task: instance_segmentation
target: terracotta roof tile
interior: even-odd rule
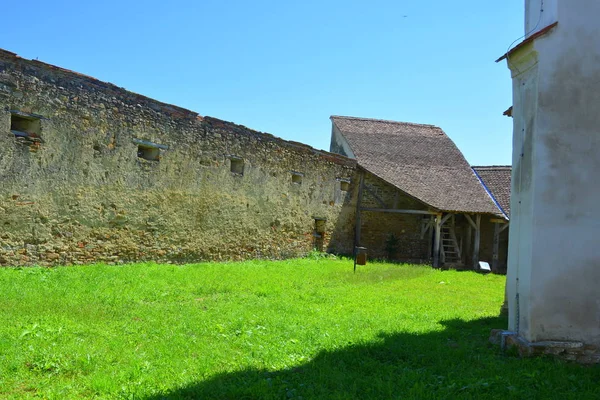
[[[385,180],[411,196],[438,210],[472,213],[489,213],[501,216],[500,211],[475,174],[461,152],[441,128],[435,126],[383,120],[350,117],[332,116],[332,120],[348,143],[357,160],[358,164],[371,173]]]
[[[494,197],[506,215],[510,218],[511,176],[511,166],[474,166],[473,168],[477,173],[483,182]]]

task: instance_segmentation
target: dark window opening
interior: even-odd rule
[[[138,145],[137,153],[138,158],[144,159],[150,161],[160,161],[161,153],[161,149],[165,150],[168,149],[168,146],[151,142],[145,140],[134,138],[133,142]]]
[[[149,147],[141,145],[138,145],[138,149],[137,154],[138,157],[149,161],[159,161],[160,159],[160,149],[158,148]]]
[[[292,171],[292,183],[294,184],[298,184],[298,185],[302,184],[304,174],[303,174],[299,172]]]
[[[350,186],[350,182],[345,180],[340,180],[340,190],[345,192],[349,191]]]
[[[39,117],[22,113],[18,111],[11,112],[11,124],[10,129],[17,139],[29,145],[34,144],[38,145],[43,142],[41,136],[41,121]]]
[[[240,175],[243,175],[244,171],[244,160],[241,158],[235,157],[231,157],[230,160],[230,169],[232,173]]]

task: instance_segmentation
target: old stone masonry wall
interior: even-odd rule
[[[352,249],[356,196],[355,161],[209,117],[202,118],[193,112],[158,102],[95,79],[39,62],[22,59],[9,52],[0,51],[0,265],[47,265],[148,260],[179,262],[301,256],[317,245],[334,252],[350,253]]]

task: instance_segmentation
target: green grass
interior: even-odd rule
[[[433,270],[429,267],[370,264],[353,275],[351,260],[308,259],[273,262],[260,261],[224,264],[168,265],[142,264],[119,266],[95,265],[81,267],[0,269],[0,398],[46,398],[53,399],[94,398],[154,399],[171,398],[282,399],[412,398],[417,399],[553,398],[600,399],[600,369],[545,359],[521,359],[501,354],[499,349],[488,344],[489,330],[506,327],[506,319],[498,316],[504,293],[504,277],[463,272]]]

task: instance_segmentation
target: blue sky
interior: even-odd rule
[[[0,47],[26,58],[34,58],[108,81],[132,91],[208,115],[237,123],[287,139],[306,143],[321,149],[328,149],[331,129],[330,115],[345,115],[432,124],[442,127],[474,165],[511,164],[512,120],[501,113],[512,104],[510,74],[504,63],[494,63],[523,32],[523,0],[495,2],[477,0],[449,1],[326,0],[280,1],[265,0],[245,1],[234,0],[156,1],[133,2],[105,0],[101,2],[62,1],[28,1],[27,6],[15,1],[3,5],[3,21],[0,25]]]

